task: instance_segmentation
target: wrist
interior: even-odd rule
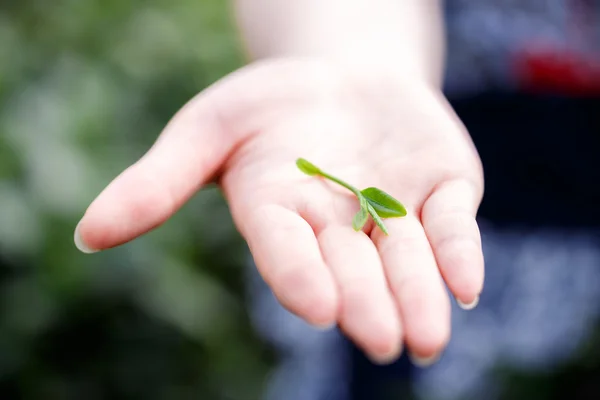
[[[374,46],[370,48],[362,47],[357,47],[350,49],[339,48],[332,52],[323,54],[322,58],[335,64],[342,65],[350,74],[366,79],[384,82],[389,80],[395,82],[399,81],[409,83],[422,84],[436,88],[441,88],[442,82],[442,68],[431,64],[428,60],[417,57],[410,57],[411,52],[403,52],[391,44],[388,48],[383,46],[379,49]]]
[[[406,52],[393,50],[394,46],[387,47],[380,43],[379,48],[367,46],[366,40],[362,45],[345,48],[341,45],[329,50],[324,48],[301,51],[294,51],[288,49],[255,55],[250,58],[256,61],[283,60],[283,59],[300,61],[305,60],[328,64],[347,75],[358,81],[381,82],[399,82],[421,84],[437,89],[441,89],[442,77],[441,68],[428,64],[426,60],[408,56]]]
[[[440,0],[355,0],[348,2],[344,0],[304,0],[300,1],[258,0],[237,0],[236,8],[239,25],[248,55],[253,59],[301,57],[322,58],[362,68],[389,71],[399,71],[405,75],[422,79],[439,87],[441,82],[444,52],[444,46]]]

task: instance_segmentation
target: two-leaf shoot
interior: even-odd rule
[[[297,167],[303,172],[310,176],[320,176],[341,185],[355,194],[359,201],[360,209],[353,218],[352,224],[353,228],[357,231],[361,230],[368,220],[370,214],[374,221],[384,234],[389,234],[383,222],[382,218],[393,218],[406,216],[407,212],[404,206],[396,199],[382,190],[375,187],[371,187],[361,190],[327,173],[303,158],[299,158],[296,162]]]

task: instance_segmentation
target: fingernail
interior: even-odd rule
[[[425,368],[430,366],[436,363],[439,359],[440,358],[440,354],[434,354],[433,356],[427,357],[420,357],[413,354],[409,354],[409,358],[414,365],[421,368]]]
[[[74,242],[77,249],[84,253],[89,254],[91,254],[96,252],[99,250],[95,250],[86,245],[82,239],[80,232],[80,223],[78,223],[74,233]]]
[[[465,303],[461,302],[458,298],[457,300],[456,298],[458,306],[464,310],[471,310],[475,308],[478,304],[479,300],[479,296],[478,296],[470,303]]]

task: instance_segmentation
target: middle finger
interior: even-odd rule
[[[363,231],[355,232],[350,226],[331,224],[320,233],[318,238],[325,261],[331,270],[339,288],[341,308],[338,320],[340,326],[376,363],[388,363],[397,358],[401,351],[402,345],[401,328],[399,314],[387,285],[380,258],[372,241]]]

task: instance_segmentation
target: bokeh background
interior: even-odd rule
[[[73,229],[89,203],[109,181],[146,151],[173,113],[201,89],[242,64],[225,0],[85,0],[37,1],[3,0],[0,6],[0,398],[53,399],[258,399],[272,358],[250,327],[245,305],[241,267],[246,256],[245,247],[234,228],[226,206],[218,191],[212,187],[199,194],[177,215],[157,231],[123,247],[91,256],[79,253],[73,245]]]
[[[196,93],[244,63],[225,0],[1,0],[0,7],[0,399],[207,399],[247,400],[260,398],[276,359],[273,350],[258,337],[250,322],[243,270],[247,262],[246,248],[233,225],[226,206],[217,188],[206,188],[159,230],[122,247],[91,256],[79,253],[72,244],[73,229],[89,203],[108,182],[145,152],[174,112]],[[534,374],[498,366],[506,399],[553,399],[568,394],[584,399],[587,393],[599,393],[600,332],[584,342],[574,358],[557,368]]]

